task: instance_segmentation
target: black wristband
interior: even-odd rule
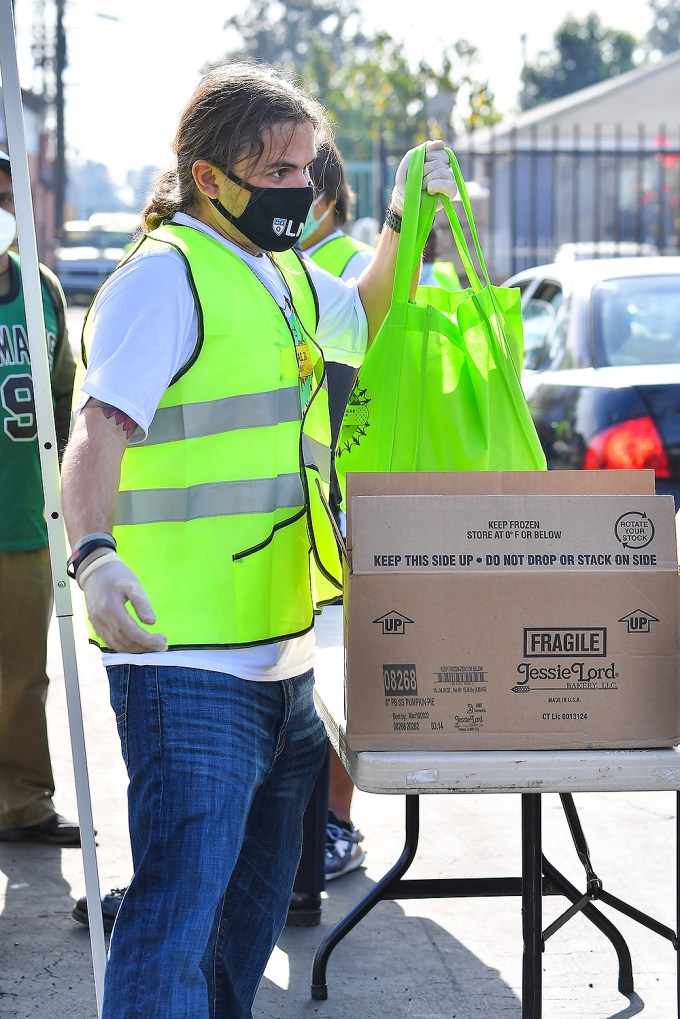
[[[72,553],[74,554],[88,543],[96,539],[107,539],[113,541],[113,535],[109,532],[92,532],[94,533],[87,534],[80,538],[72,547]]]
[[[87,542],[73,551],[67,562],[67,575],[73,579],[75,579],[77,571],[84,560],[95,550],[101,548],[106,548],[116,551],[117,546],[115,539],[111,536],[106,536],[102,535]]]
[[[388,206],[385,214],[385,224],[397,234],[401,232],[402,220],[402,216],[394,211],[391,206]]]

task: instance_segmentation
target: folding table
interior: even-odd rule
[[[610,940],[618,956],[620,993],[629,994],[634,989],[631,956],[622,934],[592,903],[600,900],[671,942],[677,953],[680,918],[680,757],[678,749],[507,752],[503,751],[463,752],[412,751],[396,752],[353,751],[347,744],[344,709],[342,606],[326,608],[317,622],[316,704],[331,741],[358,789],[368,792],[405,795],[405,845],[399,860],[330,932],[316,951],[312,971],[312,999],[327,999],[326,967],[332,950],[379,901],[391,899],[521,895],[523,936],[522,1019],[542,1019],[542,975],[541,956],[546,940],[579,911]],[[676,791],[676,932],[605,890],[593,868],[587,843],[571,795],[577,792],[615,792]],[[429,879],[411,880],[403,878],[416,856],[419,833],[419,796],[430,793],[518,793],[522,800],[522,877]],[[541,853],[541,794],[559,793],[578,857],[586,873],[586,889],[581,893]],[[542,895],[563,895],[571,905],[547,928],[542,930]],[[680,1018],[680,973],[677,969],[677,1014]]]

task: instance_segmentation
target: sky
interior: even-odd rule
[[[248,0],[194,0],[193,4],[174,5],[165,0],[67,0],[65,21],[69,64],[66,74],[66,132],[69,157],[106,163],[115,181],[122,184],[126,170],[150,164],[165,167],[173,162],[170,146],[180,112],[200,78],[200,69],[206,62],[218,60],[230,46],[223,26],[228,17],[245,9]],[[527,61],[532,62],[541,50],[550,50],[554,32],[568,13],[582,19],[595,10],[606,27],[625,29],[641,36],[649,29],[651,18],[647,0],[511,0],[487,0],[486,4],[469,0],[427,0],[420,4],[402,0],[356,0],[370,29],[384,29],[404,44],[408,56],[415,60],[422,57],[436,65],[443,44],[465,38],[479,49],[478,77],[488,77],[501,111],[509,112],[516,104],[523,53],[522,33]],[[30,50],[34,0],[14,0],[21,83],[28,88],[33,83]]]

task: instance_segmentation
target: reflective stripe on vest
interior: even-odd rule
[[[327,484],[330,482],[330,472],[332,455],[329,447],[322,443],[317,441],[310,436],[303,434],[302,439],[302,445],[305,465],[317,470],[320,476],[321,481]]]
[[[164,489],[129,491],[119,493],[116,506],[116,525],[129,525],[159,522],[176,522],[196,520],[206,517],[228,516],[234,514],[270,513],[279,508],[300,508],[304,501],[304,493],[299,473],[272,478],[203,484],[184,489]]]
[[[263,427],[298,420],[300,416],[300,404],[299,387],[244,395],[181,406],[162,407],[158,409],[151,423],[146,437],[139,445],[146,446],[217,434],[228,431],[250,427]]]
[[[213,435],[249,427],[264,427],[297,420],[300,416],[299,389],[289,388],[266,393],[255,394],[175,407],[159,408],[149,428],[146,438],[139,442],[138,446],[148,446],[179,441],[183,439]],[[302,440],[305,466],[317,468],[323,481],[330,481],[331,452],[329,447],[303,433]],[[129,512],[116,521],[124,523],[139,522],[129,519]]]

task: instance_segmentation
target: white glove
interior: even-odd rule
[[[455,198],[457,188],[451,167],[449,157],[445,150],[444,142],[440,140],[426,142],[425,161],[423,171],[423,190],[427,190],[428,194],[445,194],[451,201]],[[390,206],[397,214],[402,215],[404,206],[404,199],[408,165],[413,149],[411,149],[403,157],[398,166],[395,177],[395,182],[390,201]]]
[[[156,617],[149,600],[136,575],[120,558],[115,552],[111,551],[89,562],[78,571],[77,581],[84,593],[89,617],[95,631],[107,648],[115,651],[135,653],[161,651],[167,649],[167,639],[164,635],[147,631],[139,625],[125,607],[129,600],[141,622],[150,625],[156,623]]]

